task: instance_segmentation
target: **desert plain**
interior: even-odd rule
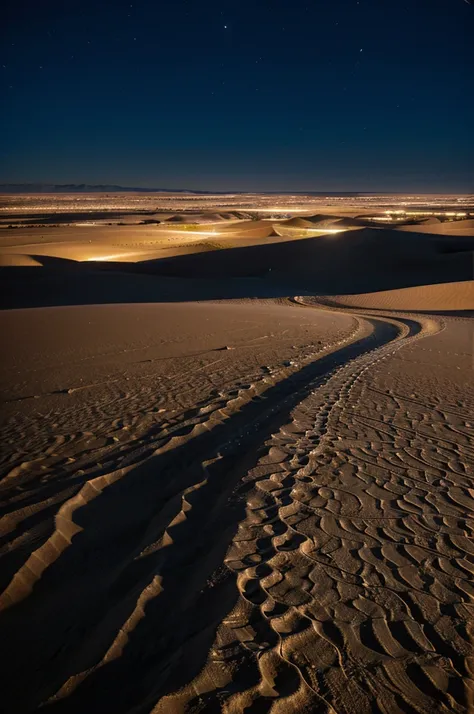
[[[474,198],[466,196],[229,196],[89,194],[0,197],[1,330],[3,337],[0,380],[2,406],[0,583],[1,695],[3,711],[14,714],[42,711],[60,714],[309,713],[333,714],[466,713],[473,702],[474,366]]]

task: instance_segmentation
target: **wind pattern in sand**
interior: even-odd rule
[[[295,363],[261,371],[258,379],[222,393],[143,434],[139,443],[120,444],[115,448],[97,443],[77,461],[84,444],[55,443],[53,460],[37,467],[51,477],[38,482],[33,469],[30,483],[8,490],[14,471],[6,478],[7,531],[3,554],[12,574],[2,595],[4,628],[10,646],[4,665],[7,701],[16,702],[11,711],[28,712],[40,707],[56,712],[112,711],[117,712],[301,712],[464,712],[468,711],[472,648],[469,627],[472,604],[473,392],[452,380],[447,390],[442,355],[466,328],[467,320],[369,312],[362,316],[332,302],[328,313],[342,320],[343,330]],[[279,309],[324,315],[327,305],[307,298],[295,298],[295,307]],[[468,349],[451,357],[450,369],[467,369],[470,357]],[[101,446],[105,448],[104,465],[91,465]],[[60,465],[61,487],[53,479]],[[430,375],[423,358],[430,352]],[[32,685],[22,690],[23,677]],[[436,383],[445,385],[437,397]]]

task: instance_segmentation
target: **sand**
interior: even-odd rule
[[[424,232],[437,235],[456,236],[463,236],[474,237],[474,219],[464,219],[466,220],[450,221],[434,224],[425,222],[420,225],[410,226],[401,226],[400,230],[408,232]]]
[[[469,631],[472,575],[470,530],[472,506],[472,390],[466,395],[472,364],[468,326],[455,322],[444,325],[422,321],[397,344],[380,348],[378,353],[355,359],[293,409],[290,419],[265,443],[265,452],[245,477],[246,518],[240,522],[224,563],[235,574],[239,596],[232,610],[220,623],[206,662],[189,685],[178,672],[171,688],[185,687],[159,701],[154,712],[181,712],[187,704],[210,704],[220,692],[239,691],[228,696],[228,711],[244,711],[252,707],[273,705],[271,711],[332,711],[345,712],[362,711],[465,711],[466,697],[462,682],[466,656],[472,651]],[[455,343],[460,352],[446,359],[446,351]],[[181,669],[193,667],[182,652]],[[226,588],[222,580],[210,584],[210,595],[215,587]]]
[[[436,283],[471,280],[473,276],[474,239],[443,238],[425,234],[407,234],[394,229],[362,228],[298,240],[269,241],[263,244],[226,250],[214,250],[206,253],[141,263],[136,267],[154,275],[184,278],[199,276],[208,279],[215,279],[223,275],[235,278],[270,278],[280,284],[291,284],[295,290],[303,288],[316,294],[357,293]]]
[[[384,291],[355,295],[331,296],[330,301],[335,304],[372,309],[396,310],[436,312],[441,311],[474,311],[474,281],[467,281],[463,282],[449,283],[425,285],[395,290]]]
[[[233,247],[237,244],[242,245],[263,244],[272,236],[278,238],[273,229],[273,223],[265,221],[226,220],[211,223],[195,222],[196,217],[185,216],[181,222],[152,225],[125,225],[107,226],[102,223],[81,224],[61,226],[22,227],[0,230],[0,265],[25,264],[20,256],[46,256],[81,262],[96,261],[136,262],[180,254],[184,251],[197,252],[215,247]]]
[[[4,344],[0,374],[2,409],[0,623],[3,709],[10,714],[41,711],[176,714],[188,712],[258,713],[319,712],[330,714],[468,713],[472,686],[472,567],[474,442],[473,325],[474,293],[470,243],[453,235],[371,227],[291,241],[267,235],[267,223],[242,221],[243,248],[229,223],[216,244],[201,235],[199,249],[184,241],[176,252],[150,256],[142,233],[132,260],[99,264],[79,257],[93,228],[63,227],[55,240],[35,241],[29,228],[15,229],[17,242],[2,230],[3,308],[0,321]],[[101,250],[132,240],[129,226],[102,235]]]

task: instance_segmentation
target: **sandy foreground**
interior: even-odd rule
[[[0,599],[2,696],[4,711],[20,714],[39,711],[180,714],[186,712],[372,714],[469,712],[473,686],[472,607],[474,476],[474,283],[469,280],[470,226],[459,227],[447,249],[438,225],[426,225],[414,245],[412,230],[378,230],[351,224],[349,232],[318,237],[266,235],[265,223],[243,244],[143,256],[134,268],[82,264],[63,233],[52,252],[19,250],[5,231],[2,263],[5,290],[0,329],[6,337],[0,375],[2,405]],[[282,233],[306,226],[294,221]],[[367,290],[340,290],[349,283]]]

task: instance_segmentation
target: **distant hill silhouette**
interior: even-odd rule
[[[92,193],[96,192],[100,193],[115,192],[143,192],[190,193],[202,195],[211,195],[220,192],[202,191],[198,190],[180,189],[154,188],[132,187],[125,187],[117,185],[99,185],[77,184],[55,184],[27,183],[25,184],[0,184],[0,193],[11,193],[15,194],[28,193]]]
[[[328,191],[324,192],[318,191],[248,191],[222,191],[196,190],[183,188],[139,187],[128,187],[116,185],[64,184],[30,183],[11,184],[0,184],[0,193],[4,194],[73,193],[89,193],[128,192],[208,195],[224,195],[228,194],[241,195],[245,194],[256,195],[287,195],[333,197],[353,197],[374,195],[374,192],[366,192]],[[384,192],[384,195],[399,195],[392,192]]]

